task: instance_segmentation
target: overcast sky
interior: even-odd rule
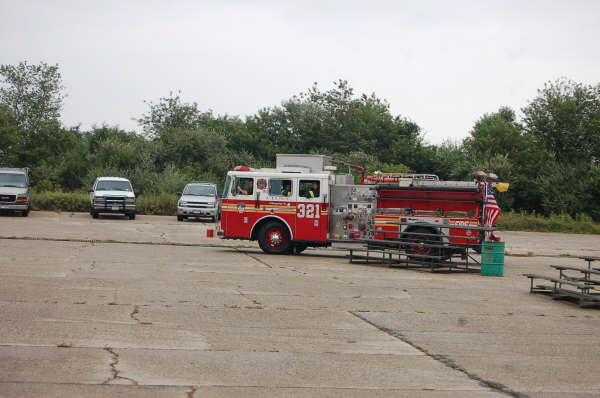
[[[155,101],[179,89],[185,102],[197,102],[202,110],[245,116],[263,107],[273,106],[310,87],[316,81],[323,90],[331,88],[333,80],[346,79],[357,93],[373,93],[389,101],[393,115],[402,115],[418,123],[431,143],[464,138],[479,117],[504,105],[520,110],[547,81],[563,76],[585,83],[596,84],[600,81],[600,1],[292,1],[89,1],[30,1],[0,0],[0,64],[15,64],[23,60],[59,64],[67,94],[63,111],[63,122],[68,126],[80,124],[85,129],[101,123],[139,130],[133,119],[148,110],[144,100]]]

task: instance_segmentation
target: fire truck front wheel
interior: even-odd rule
[[[258,239],[259,245],[264,252],[272,254],[285,254],[289,253],[292,246],[289,232],[286,226],[280,222],[276,221],[271,221],[263,225],[260,231]]]

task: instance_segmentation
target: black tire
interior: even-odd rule
[[[439,236],[428,236],[432,234],[436,234],[436,231],[430,228],[421,227],[410,230],[410,234],[404,236],[404,240],[407,242],[406,247],[406,252],[410,257],[415,258],[425,257],[424,260],[431,260],[431,257],[435,257],[440,255],[441,250],[437,247],[424,246],[420,244],[435,245],[441,245],[441,240]]]
[[[308,246],[307,244],[303,244],[297,243],[299,244],[295,244],[293,248],[293,254],[299,254],[303,252]]]
[[[91,214],[94,219],[98,219],[99,218],[99,214],[95,212],[92,211]]]
[[[135,220],[136,216],[136,213],[130,213],[132,214],[128,214],[129,219],[131,220]]]
[[[21,213],[22,217],[27,217],[29,215],[29,211],[31,210],[27,209],[28,210],[24,211]]]
[[[177,217],[177,221],[182,222],[184,219],[184,217],[179,215]]]
[[[292,247],[289,231],[285,225],[278,221],[270,221],[263,225],[260,230],[258,239],[260,248],[266,253],[273,254],[289,254]]]

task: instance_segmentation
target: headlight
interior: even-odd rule
[[[186,206],[188,203],[184,201],[180,201],[178,205],[181,206]]]
[[[126,198],[126,203],[135,203],[136,200],[134,196],[133,198]]]
[[[94,197],[94,201],[97,202],[102,202],[106,199],[103,197]]]
[[[27,196],[18,196],[16,200],[17,203],[27,203],[28,201],[28,200]]]

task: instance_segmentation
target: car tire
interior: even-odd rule
[[[94,219],[98,219],[99,218],[99,214],[93,211],[92,210],[91,214]]]
[[[179,215],[177,217],[177,221],[182,222],[184,219],[184,217]]]
[[[136,216],[136,213],[130,213],[132,214],[128,214],[129,219],[131,220],[135,220]]]
[[[27,217],[29,213],[30,210],[28,209],[26,210],[21,213],[22,217]]]
[[[260,231],[258,239],[260,248],[266,253],[273,254],[289,254],[292,247],[292,244],[289,232],[286,226],[282,223],[278,221],[270,221],[263,225]]]

